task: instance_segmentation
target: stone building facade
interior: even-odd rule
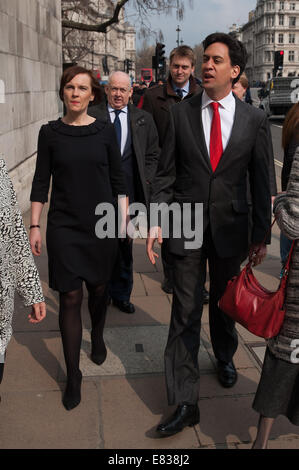
[[[41,125],[50,120],[57,118],[62,109],[58,96],[59,82],[62,69],[61,38],[61,0],[0,0],[0,153],[5,160],[16,191],[21,210],[26,210],[29,206],[29,196],[35,164],[38,133]]]
[[[265,81],[273,76],[273,72],[275,51],[284,50],[284,62],[282,76],[299,76],[299,0],[257,0],[256,9],[249,14],[249,21],[240,28],[240,36],[246,47],[249,56],[246,71],[250,81],[256,80],[261,81]]]
[[[124,8],[120,13],[120,22],[108,28],[106,34],[93,32],[88,32],[63,28],[63,63],[66,64],[76,63],[90,69],[97,70],[102,81],[106,81],[108,77],[103,62],[105,60],[110,73],[115,70],[124,70],[124,63],[126,59],[132,60],[132,70],[129,72],[133,81],[135,78],[136,54],[136,29],[124,20]],[[80,8],[70,8],[70,2],[67,0],[62,0],[62,17],[78,22],[89,24],[98,24],[111,17],[111,14],[114,9],[115,1],[111,0],[90,0],[81,4]]]

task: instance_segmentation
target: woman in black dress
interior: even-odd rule
[[[82,374],[79,368],[80,351],[82,336],[81,307],[83,295],[82,281],[85,281],[89,296],[88,304],[91,320],[91,359],[100,366],[106,358],[107,352],[103,338],[107,299],[107,284],[112,275],[118,257],[118,241],[116,237],[99,239],[96,235],[95,228],[99,216],[95,215],[96,206],[102,202],[114,204],[116,198],[127,193],[121,166],[121,159],[114,128],[112,124],[100,121],[87,115],[87,109],[90,101],[94,99],[100,88],[92,73],[81,67],[75,66],[66,70],[62,77],[60,87],[60,97],[66,106],[66,116],[42,126],[39,134],[37,159],[30,200],[32,201],[31,211],[30,241],[33,254],[40,255],[42,242],[39,223],[44,204],[47,200],[50,182],[52,176],[52,188],[47,227],[47,242],[49,273],[49,286],[53,289],[59,291],[59,322],[67,371],[67,384],[62,403],[68,411],[80,403]]]

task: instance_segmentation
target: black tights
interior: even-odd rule
[[[79,368],[80,351],[82,338],[81,308],[83,296],[83,288],[65,293],[60,293],[59,323],[61,334],[68,378],[72,377],[77,377],[81,374]],[[91,334],[92,346],[92,354],[101,354],[105,348],[103,337],[103,331],[105,322],[107,303],[107,284],[102,284],[95,286],[86,284],[88,292],[88,306],[91,320],[92,330]]]

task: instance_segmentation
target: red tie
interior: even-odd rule
[[[213,172],[215,171],[222,155],[223,151],[222,141],[221,126],[221,122],[219,112],[219,102],[212,102],[211,105],[213,109],[213,118],[211,127],[210,140],[210,159]]]

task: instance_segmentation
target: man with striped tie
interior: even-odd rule
[[[198,363],[203,299],[200,295],[205,276],[206,263],[202,263],[202,258],[208,258],[210,281],[209,321],[211,341],[217,365],[217,377],[222,387],[232,387],[237,381],[237,372],[232,359],[239,343],[234,323],[218,306],[218,302],[224,291],[228,281],[239,272],[241,260],[247,252],[255,264],[259,264],[266,254],[266,246],[263,242],[270,226],[271,208],[269,165],[273,158],[271,136],[266,114],[261,110],[247,105],[233,95],[232,88],[245,68],[247,55],[242,43],[223,33],[215,33],[205,38],[202,71],[202,85],[204,91],[170,110],[170,124],[158,165],[157,173],[152,185],[152,203],[191,203],[192,207],[197,203],[203,203],[203,242],[200,248],[192,250],[186,248],[187,235],[183,234],[180,238],[170,237],[169,243],[174,259],[174,290],[170,328],[165,353],[165,371],[169,405],[177,405],[176,411],[156,428],[160,435],[173,435],[185,427],[197,424],[200,418],[198,405],[200,376]],[[147,242],[147,251],[150,259],[154,264],[156,255],[153,250],[154,240],[162,241],[163,235],[159,227],[153,227]],[[252,231],[249,237],[247,189],[247,174],[252,198]]]

